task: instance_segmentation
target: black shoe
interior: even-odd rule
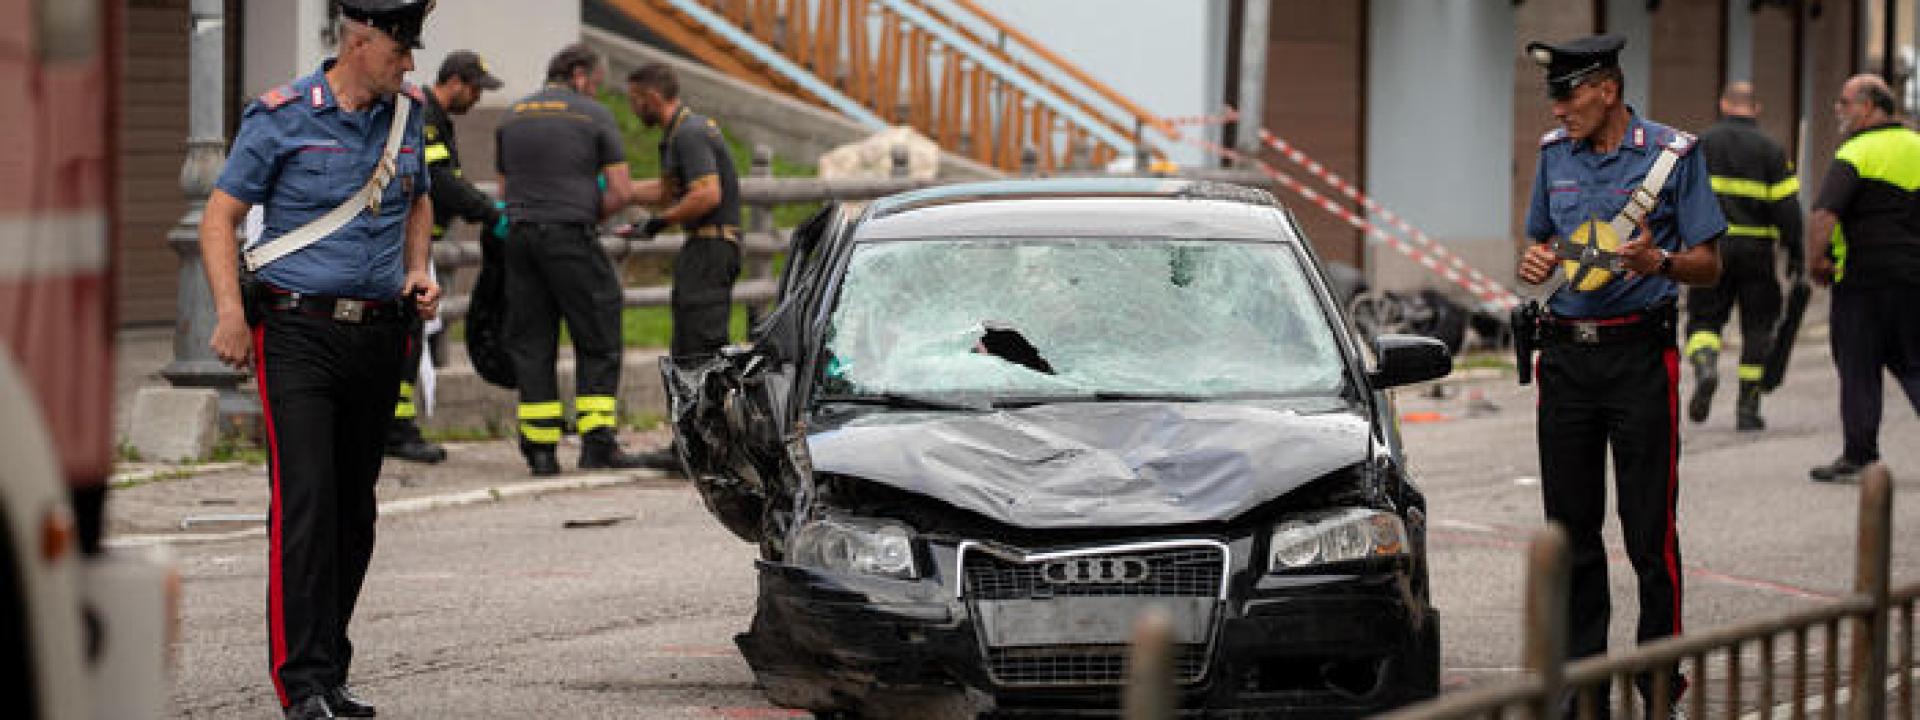
[[[679,456],[672,446],[662,448],[634,455],[647,467],[660,470],[678,473],[683,470]]]
[[[523,444],[521,450],[528,463],[532,475],[540,477],[553,476],[560,474],[561,470],[554,447],[550,445],[536,446]]]
[[[349,687],[343,684],[327,692],[324,697],[327,703],[339,717],[353,717],[358,718],[375,717],[377,713],[376,708],[355,695]]]
[[[1713,393],[1717,387],[1717,352],[1710,349],[1701,349],[1691,355],[1690,360],[1694,367],[1696,378],[1695,388],[1689,402],[1688,416],[1691,421],[1698,423],[1706,421],[1710,413]]]
[[[340,717],[330,707],[323,695],[312,695],[295,702],[284,709],[284,717],[288,720],[308,720]]]
[[[1809,469],[1809,479],[1818,482],[1845,483],[1858,482],[1860,474],[1866,469],[1864,465],[1854,463],[1842,455],[1829,464]]]
[[[417,439],[403,443],[386,445],[384,452],[387,456],[410,461],[428,464],[437,464],[447,459],[447,451],[441,446],[422,439]]]
[[[383,453],[387,456],[421,463],[434,464],[444,461],[447,456],[445,449],[437,444],[426,441],[413,420],[394,419],[390,424]]]
[[[598,428],[583,435],[578,467],[582,469],[638,469],[652,467],[646,459],[640,456],[627,453],[620,448],[614,431],[610,428]]]
[[[1765,430],[1766,424],[1760,413],[1760,403],[1762,392],[1758,382],[1742,380],[1739,386],[1736,414],[1736,430],[1742,432],[1751,432]]]

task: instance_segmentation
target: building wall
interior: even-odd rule
[[[165,324],[174,317],[178,260],[165,238],[186,210],[180,183],[187,130],[188,48],[189,0],[128,0],[124,15],[126,23],[119,111],[121,167],[119,182],[118,239],[115,262],[118,318],[123,325]]]
[[[1538,159],[1539,138],[1557,126],[1552,116],[1541,69],[1521,51],[1532,41],[1559,42],[1593,33],[1600,26],[1599,5],[1593,0],[1528,0],[1516,6],[1513,27],[1515,52],[1512,58],[1512,130],[1510,235],[1517,247],[1524,238],[1524,224]],[[1501,272],[1488,274],[1497,279],[1510,280],[1518,255],[1504,267],[1491,269]]]
[[[1645,114],[1656,121],[1697,134],[1718,119],[1717,98],[1723,85],[1722,70],[1726,60],[1724,12],[1726,8],[1723,0],[1665,0],[1651,16],[1650,31],[1652,67],[1659,69],[1648,78],[1650,100]]]
[[[1752,32],[1750,74],[1745,76],[1754,84],[1757,98],[1761,105],[1759,122],[1764,132],[1788,150],[1791,158],[1800,142],[1800,117],[1803,109],[1798,90],[1799,71],[1796,61],[1796,28],[1794,11],[1788,8],[1769,6],[1749,15]],[[1738,77],[1730,74],[1730,80]]]
[[[1503,273],[1512,260],[1508,237],[1511,197],[1507,190],[1514,162],[1512,99],[1515,71],[1514,6],[1473,0],[1432,0],[1410,3],[1399,0],[1374,0],[1370,14],[1367,69],[1366,162],[1367,191],[1373,198],[1485,273]],[[1372,242],[1369,266],[1377,283],[1387,286],[1441,285],[1445,282],[1382,243]]]
[[[1367,4],[1363,3],[1327,3],[1316,0],[1273,0],[1271,6],[1264,119],[1265,126],[1349,181],[1366,188],[1368,182],[1365,170]],[[1361,233],[1344,222],[1293,197],[1284,197],[1324,260],[1360,266],[1365,258]],[[1306,179],[1278,155],[1269,151],[1263,157],[1275,166]],[[1358,212],[1351,203],[1341,203]]]
[[[1620,54],[1619,61],[1627,82],[1626,99],[1644,113],[1656,114],[1660,111],[1652,106],[1650,88],[1652,53],[1653,19],[1648,11],[1646,0],[1605,0],[1601,31],[1621,36],[1627,43]],[[1666,6],[1684,0],[1664,0],[1660,12],[1665,12]]]
[[[1814,17],[1811,5],[1803,8],[1803,32],[1806,39],[1805,112],[1801,161],[1803,185],[1809,194],[1817,194],[1819,180],[1825,173],[1842,138],[1834,116],[1833,103],[1846,79],[1858,71],[1856,11],[1854,3],[1836,0],[1820,3],[1820,14]]]

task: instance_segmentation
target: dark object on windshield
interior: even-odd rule
[[[988,326],[980,341],[979,348],[984,352],[1036,371],[1048,374],[1055,374],[1054,368],[1024,336],[1013,328]]]

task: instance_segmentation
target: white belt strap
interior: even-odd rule
[[[1655,209],[1658,203],[1658,193],[1664,186],[1679,157],[1678,153],[1669,147],[1662,150],[1640,186],[1635,189],[1620,212],[1609,223],[1616,236],[1623,242],[1630,238],[1640,222]]]
[[[305,225],[274,239],[256,244],[244,251],[243,259],[248,271],[256,271],[277,259],[294,252],[337,231],[353,219],[365,208],[377,213],[384,190],[396,173],[395,159],[400,148],[412,105],[411,97],[399,92],[395,96],[396,104],[386,144],[372,174],[361,188],[337,207]]]

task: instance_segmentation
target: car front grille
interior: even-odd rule
[[[995,680],[1004,685],[1029,686],[1065,686],[1118,685],[1125,681],[1129,649],[1128,645],[1066,645],[1028,648],[989,648],[989,669]],[[1199,681],[1206,670],[1209,648],[1207,644],[1180,644],[1175,646],[1174,666],[1177,683],[1188,684]]]
[[[1017,561],[978,552],[965,556],[964,574],[967,597],[979,600],[996,600],[1056,597],[1215,597],[1219,592],[1225,564],[1224,552],[1214,547],[1177,547],[1154,550],[1103,554],[1089,554],[1046,561]],[[1143,568],[1144,576],[1134,576]]]
[[[1232,562],[1226,545],[1217,541],[1196,539],[1157,541],[1029,554],[968,543],[960,545],[961,592],[983,622],[992,622],[978,610],[982,603],[998,604],[1031,601],[1073,602],[1078,598],[1137,598],[1149,604],[1153,598],[1184,599],[1187,607],[1213,607],[1213,599],[1224,599],[1223,581]],[[1054,642],[1011,641],[981,626],[980,630],[990,676],[1001,686],[1024,687],[1114,686],[1125,682],[1128,648],[1109,632],[1102,638],[1064,634]],[[1185,639],[1175,642],[1174,667],[1179,684],[1192,684],[1204,679],[1215,640],[1218,614],[1209,612],[1198,618]]]

